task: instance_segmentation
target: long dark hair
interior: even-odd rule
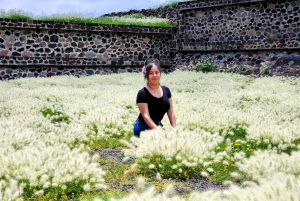
[[[150,71],[151,70],[153,66],[157,66],[157,67],[161,74],[162,72],[162,70],[159,64],[157,63],[149,63],[145,66],[144,66],[142,71],[144,79],[146,80],[147,79],[148,81],[148,78]]]

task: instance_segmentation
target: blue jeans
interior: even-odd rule
[[[150,130],[151,129],[143,120],[137,119],[134,125],[133,131],[134,135],[134,136],[139,137],[140,137],[140,132],[147,130]],[[164,125],[160,122],[153,122],[158,126],[164,127],[162,126]]]

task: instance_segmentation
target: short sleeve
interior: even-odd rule
[[[164,86],[163,88],[164,88],[168,98],[171,98],[172,97],[170,89],[168,87]]]
[[[147,100],[146,95],[147,97],[147,95],[144,88],[140,90],[139,90],[137,94],[136,103],[148,103]]]

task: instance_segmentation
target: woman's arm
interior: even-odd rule
[[[169,98],[170,106],[170,108],[167,112],[168,117],[171,125],[172,127],[176,127],[176,122],[175,113],[173,109],[173,105],[172,98]]]
[[[140,112],[143,117],[144,120],[148,126],[152,129],[154,129],[158,127],[153,121],[150,116],[148,108],[148,104],[146,103],[138,103],[137,106],[138,104],[138,108]]]

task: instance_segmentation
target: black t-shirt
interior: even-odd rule
[[[171,93],[168,87],[164,86],[161,86],[163,91],[163,96],[159,98],[155,97],[148,91],[146,87],[143,88],[138,92],[136,100],[136,103],[146,103],[148,104],[148,108],[151,119],[155,122],[160,122],[165,114],[170,108],[170,104],[169,99],[171,97]],[[142,118],[141,112],[137,118],[144,121],[143,116]]]

